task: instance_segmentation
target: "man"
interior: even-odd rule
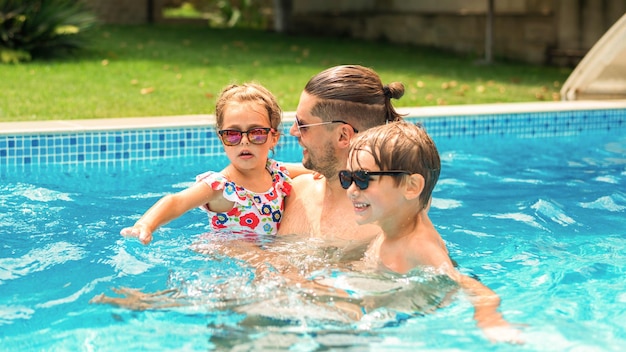
[[[404,93],[404,85],[398,81],[384,86],[377,73],[369,68],[356,65],[346,65],[333,67],[319,73],[309,81],[301,95],[296,114],[296,120],[289,133],[297,138],[303,150],[302,162],[305,167],[318,173],[323,177],[307,174],[294,178],[292,192],[286,204],[286,209],[280,225],[279,234],[298,234],[330,240],[361,240],[368,241],[381,231],[373,224],[360,225],[356,224],[353,206],[339,182],[338,171],[345,168],[351,139],[359,132],[372,127],[401,119],[400,115],[391,104],[390,98],[399,99]]]

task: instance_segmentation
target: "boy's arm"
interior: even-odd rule
[[[463,289],[468,295],[474,307],[474,318],[479,326],[491,341],[515,343],[519,344],[523,343],[520,331],[514,328],[506,321],[498,310],[500,303],[500,298],[496,293],[478,281],[468,276],[457,273],[456,280]]]
[[[438,235],[432,237],[438,240],[430,243],[431,247],[419,246],[422,254],[426,253],[426,256],[421,258],[423,263],[427,263],[437,268],[441,268],[450,278],[457,282],[462,289],[467,293],[474,308],[474,318],[478,325],[483,331],[490,341],[497,342],[523,343],[520,331],[514,328],[506,321],[498,310],[500,305],[500,297],[492,290],[478,281],[459,272],[454,266],[442,239]],[[429,220],[425,212],[423,212],[425,220]]]

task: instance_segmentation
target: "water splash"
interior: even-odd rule
[[[73,201],[72,197],[70,193],[61,192],[45,188],[23,183],[18,183],[11,191],[16,195],[20,195],[24,197],[33,201],[44,202],[49,202],[59,200],[66,201],[70,202]]]
[[[146,272],[155,265],[138,259],[134,256],[129,253],[122,247],[118,247],[117,252],[109,259],[103,261],[103,263],[111,265],[120,275],[138,275]]]

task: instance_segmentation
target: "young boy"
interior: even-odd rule
[[[456,270],[449,256],[445,243],[434,227],[428,216],[431,195],[440,174],[440,158],[435,145],[424,129],[409,122],[400,121],[368,129],[352,141],[346,170],[339,171],[340,182],[352,202],[358,224],[377,223],[383,232],[371,242],[367,256],[376,259],[383,268],[399,273],[406,273],[417,266],[434,268],[454,280],[468,293],[475,310],[474,318],[490,340],[520,343],[520,332],[509,325],[498,311],[500,299],[494,292],[476,280],[462,274]]]

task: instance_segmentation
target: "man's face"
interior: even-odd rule
[[[326,123],[319,117],[311,115],[311,111],[319,99],[303,91],[300,98],[296,113],[296,121],[290,129],[290,134],[298,138],[299,143],[303,149],[303,153],[302,164],[307,168],[320,173],[328,178],[336,177],[336,173],[338,169],[344,166],[339,164],[336,154],[336,147],[334,139],[335,133],[335,129],[328,129],[330,124]]]

